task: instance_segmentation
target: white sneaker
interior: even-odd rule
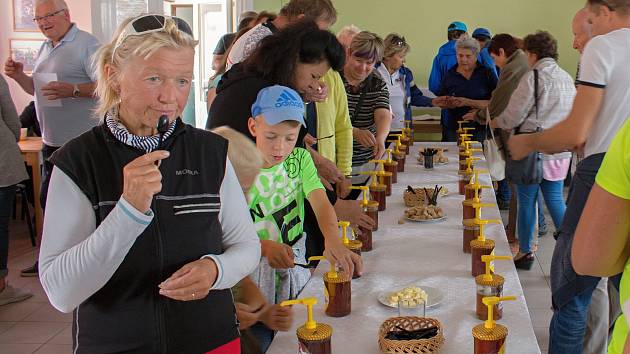
[[[22,289],[12,287],[11,285],[7,284],[4,289],[4,290],[0,292],[0,305],[4,305],[17,302],[23,301],[33,296],[33,294],[26,291],[20,290]]]

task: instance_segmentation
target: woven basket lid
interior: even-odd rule
[[[349,282],[350,278],[345,272],[341,271],[337,271],[337,277],[333,278],[329,277],[329,272],[326,272],[323,277],[324,281],[328,282],[329,283],[338,283]]]
[[[490,280],[484,280],[484,275],[486,274],[482,274],[475,277],[476,284],[482,286],[489,286],[496,287],[500,286],[504,284],[505,280],[502,276],[495,274],[491,275],[492,279]]]
[[[372,185],[370,183],[369,187],[371,191],[377,191],[382,192],[386,190],[387,186],[379,183],[380,184]]]
[[[316,329],[308,329],[304,326],[299,327],[296,332],[298,338],[304,341],[320,341],[330,339],[332,335],[333,330],[331,326],[327,324],[321,323],[317,323]]]
[[[358,240],[348,240],[350,241],[346,244],[344,244],[345,247],[351,250],[354,250],[361,249],[362,245],[362,242]]]
[[[367,205],[367,209],[378,209],[379,205],[379,202],[374,200],[370,200]]]
[[[493,248],[495,247],[495,243],[494,240],[488,239],[484,241],[480,241],[476,239],[472,241],[471,242],[471,248],[494,249]]]
[[[475,339],[486,341],[494,341],[501,340],[506,338],[508,334],[508,329],[504,326],[499,324],[495,324],[495,327],[490,329],[486,328],[483,324],[479,324],[472,329],[472,334]]]

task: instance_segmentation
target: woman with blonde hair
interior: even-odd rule
[[[379,75],[374,73],[375,65],[382,60],[384,48],[382,39],[374,33],[367,31],[362,31],[354,36],[350,45],[346,51],[346,60],[342,75],[343,81],[347,96],[350,119],[353,127],[353,141],[352,174],[357,176],[352,179],[353,185],[364,185],[368,182],[366,176],[358,175],[362,172],[373,170],[373,165],[368,161],[381,158],[385,152],[385,144],[391,123],[391,117],[389,95],[385,82]],[[356,199],[361,192],[355,190],[349,194],[348,199]]]
[[[104,117],[102,124],[66,144],[51,157],[54,164],[40,256],[40,279],[52,305],[63,312],[74,311],[73,342],[74,353],[136,352],[155,353],[240,353],[239,336],[232,295],[229,289],[254,269],[260,257],[260,245],[247,210],[246,201],[227,154],[229,143],[218,135],[186,125],[180,120],[191,86],[196,41],[188,24],[179,18],[160,15],[143,15],[122,22],[112,41],[97,52],[99,114]]]
[[[391,33],[384,39],[384,55],[381,63],[377,64],[376,69],[386,83],[389,93],[392,116],[392,123],[390,129],[390,133],[399,133],[405,126],[403,121],[411,121],[412,117],[411,106],[422,107],[433,107],[432,100],[424,95],[415,83],[412,71],[405,66],[406,57],[411,48],[403,36],[395,33]]]

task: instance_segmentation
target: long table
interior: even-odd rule
[[[396,309],[387,307],[378,302],[377,297],[380,292],[402,288],[410,284],[418,284],[441,289],[445,296],[441,304],[427,311],[427,317],[437,318],[444,327],[445,342],[440,353],[460,354],[473,352],[472,327],[483,322],[475,316],[476,284],[470,273],[471,256],[462,252],[462,202],[464,198],[458,194],[457,147],[453,144],[437,144],[448,148],[449,164],[436,166],[434,170],[426,170],[416,161],[417,151],[421,144],[416,143],[407,159],[404,173],[398,173],[398,183],[393,186],[393,195],[387,198],[387,209],[379,214],[379,230],[373,234],[374,250],[362,254],[366,271],[361,278],[352,281],[352,313],[342,319],[325,316],[322,274],[330,268],[328,262],[321,262],[299,297],[317,297],[318,303],[313,311],[316,320],[333,326],[332,349],[335,354],[359,353],[364,354],[379,353],[378,340],[378,330],[383,321],[398,314]],[[523,292],[514,264],[510,261],[496,261],[495,271],[505,277],[504,295],[515,295],[517,300],[504,303],[503,319],[497,322],[508,327],[509,334],[506,345],[506,353],[518,353],[535,354],[540,353]],[[406,186],[433,186],[437,184],[446,186],[450,194],[438,202],[448,216],[445,221],[434,223],[397,223],[403,216],[404,206],[402,195]],[[267,353],[274,354],[296,353],[298,348],[295,330],[305,322],[307,312],[303,306],[294,306],[295,319],[292,330],[277,333]],[[496,242],[495,255],[511,255],[503,224],[486,226],[486,235]],[[483,208],[482,217],[486,219],[501,219],[498,208]],[[496,203],[494,193],[484,190],[482,203]],[[490,177],[486,174],[481,176],[482,184],[490,185]],[[477,168],[485,168],[485,161],[476,161]]]

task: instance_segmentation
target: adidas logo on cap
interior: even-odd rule
[[[276,101],[275,106],[277,108],[279,108],[289,106],[298,108],[303,109],[303,103],[298,99],[290,92],[286,90],[283,90],[283,91]]]

